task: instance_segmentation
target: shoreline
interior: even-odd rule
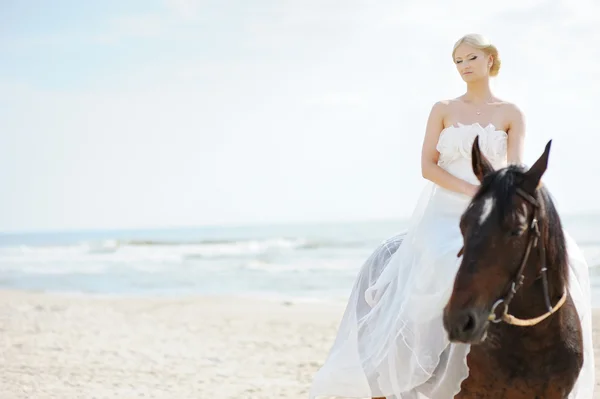
[[[304,296],[296,296],[265,293],[243,293],[235,295],[228,293],[217,294],[191,293],[163,293],[159,294],[153,293],[129,293],[125,294],[115,293],[103,293],[72,291],[45,291],[41,290],[13,288],[0,288],[0,297],[11,294],[18,296],[26,295],[33,296],[50,296],[58,298],[80,298],[94,300],[109,300],[170,301],[181,301],[194,300],[201,301],[205,300],[218,301],[252,301],[269,303],[294,304],[322,304],[334,306],[345,306],[349,297],[328,297],[320,298]]]
[[[53,291],[47,291],[31,289],[9,288],[0,288],[0,296],[9,294],[20,295],[44,295],[53,296],[59,298],[83,298],[101,300],[147,300],[151,301],[196,300],[234,301],[251,301],[271,303],[294,304],[321,304],[333,306],[341,306],[345,307],[349,296],[328,297],[316,298],[318,297],[283,295],[281,294],[265,293],[241,293],[236,295],[229,293],[131,293],[124,294],[120,293],[103,293],[59,290]],[[592,301],[592,311],[600,316],[600,300],[595,307]]]

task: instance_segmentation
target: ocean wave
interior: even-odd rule
[[[171,242],[167,241],[125,240],[117,240],[113,239],[97,241],[90,241],[72,245],[0,247],[0,263],[9,263],[78,262],[180,262],[200,260],[255,257],[260,255],[293,253],[295,251],[310,251],[327,249],[338,250],[362,247],[364,243],[345,241],[310,240],[303,238],[274,237],[265,239],[235,240],[208,240]]]
[[[252,260],[243,264],[242,269],[270,273],[304,273],[308,272],[312,273],[316,272],[321,273],[347,271],[354,274],[361,264],[360,258],[347,258],[344,257],[335,259],[308,259],[300,261],[280,262],[274,262],[262,260]]]

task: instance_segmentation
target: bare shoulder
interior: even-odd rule
[[[502,106],[504,111],[503,114],[507,124],[508,141],[507,158],[509,164],[522,164],[523,162],[524,143],[526,132],[524,112],[515,104],[508,102],[504,102]]]
[[[455,98],[453,99],[443,99],[436,102],[433,107],[431,115],[435,117],[439,123],[439,130],[445,128],[454,123],[452,120],[452,115],[455,115],[459,110],[461,106],[462,100],[459,98]]]
[[[436,102],[435,104],[440,107],[447,109],[461,102],[460,98],[456,98],[452,99],[443,99]]]
[[[449,106],[450,100],[439,100],[434,103],[432,107],[432,111],[438,112],[442,112],[446,110]]]
[[[449,113],[453,103],[455,102],[455,100],[449,99],[442,99],[444,100],[439,100],[434,103],[431,110],[431,115],[443,120],[448,114]]]
[[[516,104],[511,102],[505,101],[499,101],[498,103],[502,109],[505,116],[507,120],[510,125],[519,124],[524,124],[525,118],[524,114],[520,107]]]

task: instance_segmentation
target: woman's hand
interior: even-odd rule
[[[474,197],[479,190],[480,186],[479,185],[475,185],[468,183],[467,188],[465,194],[471,197]]]

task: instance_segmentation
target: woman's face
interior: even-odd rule
[[[458,46],[454,55],[454,61],[458,71],[462,78],[466,82],[470,82],[484,78],[489,76],[489,72],[492,60],[492,57],[487,55],[482,51],[464,43]]]

